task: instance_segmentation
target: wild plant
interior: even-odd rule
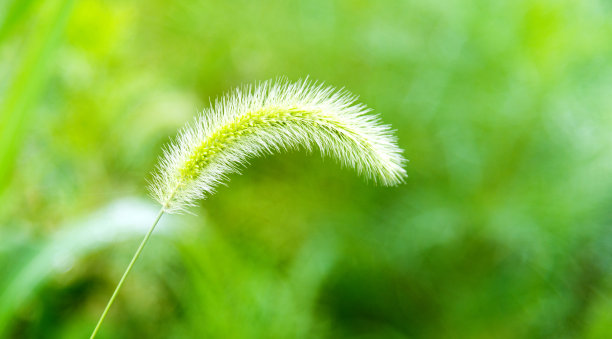
[[[305,80],[292,83],[281,81],[270,81],[237,89],[218,100],[179,132],[178,136],[166,146],[155,171],[149,187],[151,194],[160,204],[161,208],[155,220],[143,239],[114,291],[91,336],[95,337],[125,280],[163,214],[187,212],[197,201],[214,193],[215,187],[227,180],[228,174],[238,172],[251,158],[296,149],[304,149],[310,152],[317,148],[324,156],[332,157],[346,167],[352,167],[361,175],[382,185],[391,186],[401,183],[406,176],[404,166],[405,160],[390,127],[386,125],[364,105],[357,102],[357,98],[346,91]]]

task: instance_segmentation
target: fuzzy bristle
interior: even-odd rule
[[[227,174],[238,171],[249,158],[302,147],[310,151],[316,147],[324,154],[338,159],[344,166],[353,167],[362,175],[384,185],[396,185],[405,178],[404,159],[389,126],[381,124],[377,116],[369,114],[370,110],[363,105],[356,102],[356,97],[344,91],[303,80],[294,83],[268,81],[257,85],[240,88],[225,96],[200,115],[193,124],[184,128],[164,152],[149,188],[153,196],[168,213],[184,211],[196,201],[214,192],[214,188],[226,179]]]

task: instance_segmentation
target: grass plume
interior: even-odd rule
[[[185,210],[197,200],[211,194],[217,185],[225,180],[228,174],[239,170],[250,158],[291,149],[303,148],[311,152],[315,147],[324,155],[333,157],[345,166],[354,168],[362,175],[384,185],[394,185],[400,183],[406,175],[403,165],[405,161],[389,126],[381,124],[379,118],[369,113],[370,109],[356,102],[356,97],[345,91],[304,80],[293,83],[270,81],[237,89],[216,101],[212,107],[206,110],[190,125],[181,130],[178,136],[165,150],[149,188],[156,200],[162,205],[165,212],[177,212]]]
[[[376,116],[369,114],[370,110],[362,104],[356,103],[356,97],[345,91],[303,80],[294,83],[269,81],[253,86],[247,86],[229,93],[198,117],[194,123],[182,129],[176,139],[165,150],[149,188],[155,198],[162,206],[155,220],[139,246],[109,300],[89,339],[94,339],[127,277],[163,214],[184,211],[198,199],[212,193],[217,185],[226,179],[228,173],[236,172],[252,157],[303,147],[309,151],[316,147],[324,154],[338,159],[343,165],[352,167],[365,176],[384,185],[394,185],[400,183],[406,175],[403,165],[405,161],[389,126],[381,124]]]

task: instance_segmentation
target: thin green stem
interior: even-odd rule
[[[164,212],[164,208],[162,208],[158,214],[154,222],[140,244],[133,257],[116,287],[112,295],[93,332],[90,338],[91,339],[95,338],[106,316],[116,297],[126,278],[143,249],[148,240],[162,216]]]

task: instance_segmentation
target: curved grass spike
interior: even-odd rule
[[[356,103],[356,97],[346,92],[305,80],[294,83],[268,81],[254,86],[247,86],[229,93],[207,110],[191,125],[182,130],[174,142],[170,144],[159,164],[150,190],[155,198],[164,208],[164,212],[184,211],[197,200],[213,192],[216,185],[223,181],[228,173],[238,171],[250,158],[289,149],[304,148],[309,151],[316,147],[324,154],[338,159],[343,165],[355,168],[359,173],[384,185],[394,185],[400,183],[407,174],[403,168],[404,160],[389,127],[381,124],[376,116],[368,114],[370,110],[363,105]]]
[[[315,147],[324,155],[333,157],[345,166],[353,168],[366,177],[384,185],[397,185],[407,176],[403,166],[405,161],[389,126],[381,124],[379,118],[369,113],[370,109],[356,102],[356,97],[343,90],[339,90],[305,80],[292,83],[281,81],[270,81],[237,89],[216,101],[212,107],[206,110],[191,124],[182,129],[176,139],[165,149],[149,188],[153,196],[162,206],[157,218],[144,238],[114,291],[91,336],[94,338],[124,281],[164,212],[171,213],[185,211],[198,200],[214,192],[215,187],[226,179],[229,173],[236,172],[252,157],[275,153],[285,150],[303,148],[311,152]]]

